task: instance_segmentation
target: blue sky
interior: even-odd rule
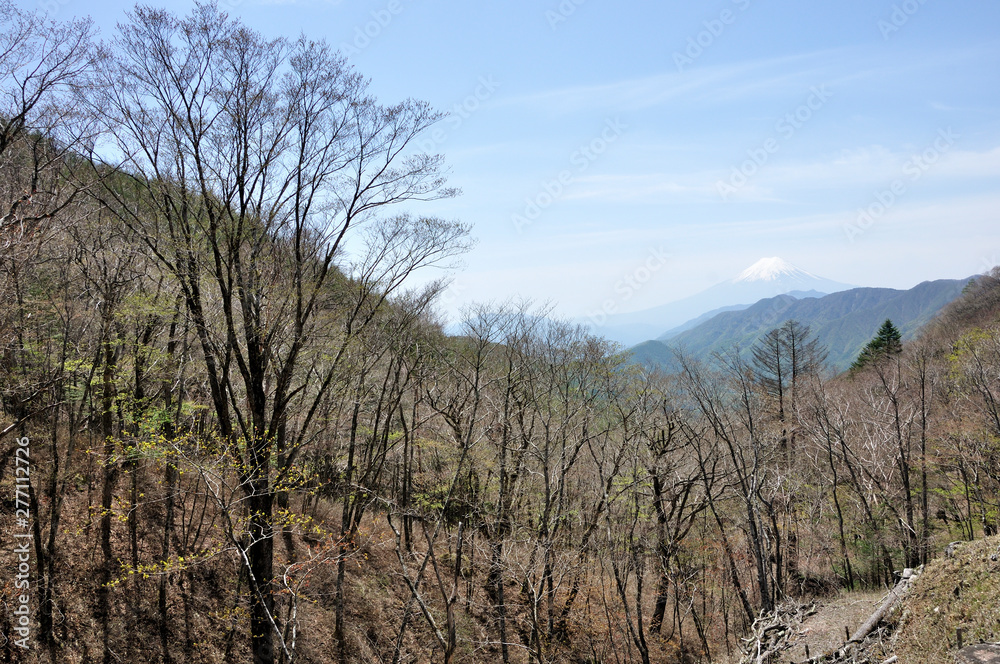
[[[553,304],[558,314],[584,317],[612,298],[617,311],[638,310],[684,297],[734,275],[763,256],[779,256],[819,276],[859,285],[907,288],[927,279],[964,277],[1000,262],[1000,4],[993,0],[843,0],[823,3],[782,0],[713,0],[709,2],[560,0],[229,0],[219,5],[265,34],[322,38],[345,49],[384,103],[415,96],[453,114],[424,145],[447,156],[451,184],[464,189],[461,197],[412,209],[473,223],[477,242],[442,303],[449,313],[472,301],[499,301],[519,296]],[[91,14],[107,37],[132,2],[71,0],[18,1],[21,6],[42,8],[58,19]],[[186,14],[192,4],[172,0],[153,4]],[[614,286],[630,276],[638,288],[619,289]]]

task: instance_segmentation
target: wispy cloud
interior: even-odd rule
[[[799,93],[804,87],[826,81],[832,85],[843,85],[863,80],[886,81],[925,69],[930,62],[939,67],[985,56],[982,47],[932,51],[927,50],[887,63],[870,47],[846,46],[837,48],[725,64],[700,66],[683,72],[669,70],[655,75],[594,84],[565,87],[501,99],[496,104],[540,108],[551,113],[562,114],[593,110],[627,112],[657,107],[681,99],[691,102],[721,104],[785,93]]]
[[[693,94],[719,101],[733,100],[749,96],[764,96],[775,89],[792,89],[803,79],[816,81],[843,53],[839,50],[801,54],[722,65],[700,67],[686,72],[668,71],[650,76],[589,85],[574,86],[506,98],[500,103],[544,108],[554,112],[574,112],[586,109],[638,110],[658,106],[681,97],[689,97]]]
[[[772,191],[809,191],[824,190],[849,192],[854,190],[885,185],[887,180],[903,177],[910,179],[912,169],[906,171],[906,165],[919,158],[924,151],[920,148],[909,150],[890,150],[882,146],[872,146],[842,151],[828,158],[810,162],[800,161],[774,165],[760,173],[760,188]],[[940,160],[926,166],[926,171],[921,170],[921,179],[925,171],[928,179],[957,179],[968,180],[1000,177],[1000,146],[985,151],[963,150],[956,149],[934,157]]]
[[[714,185],[709,183],[702,178],[690,177],[684,182],[673,175],[657,173],[647,174],[626,174],[596,175],[579,178],[574,189],[565,196],[566,200],[581,200],[623,203],[642,203],[659,201],[666,197],[693,197],[699,199],[707,198],[715,195]]]
[[[881,144],[843,150],[811,160],[801,159],[778,161],[770,164],[731,197],[733,203],[801,203],[819,192],[842,193],[844,198],[851,199],[853,193],[864,198],[874,188],[885,186],[891,180],[906,176],[905,165],[923,152],[919,148],[891,150]],[[704,169],[699,171],[682,173],[658,172],[593,174],[578,178],[563,197],[564,201],[633,205],[650,205],[719,203],[717,182],[729,176],[729,171],[722,169]],[[1000,146],[982,151],[956,149],[940,156],[940,161],[927,168],[925,182],[968,181],[1000,178]]]

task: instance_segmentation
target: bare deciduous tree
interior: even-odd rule
[[[341,56],[322,43],[265,38],[219,12],[214,5],[198,4],[189,17],[179,18],[161,10],[137,6],[106,54],[97,75],[91,107],[101,115],[111,144],[99,144],[98,153],[118,156],[117,168],[128,174],[132,187],[105,187],[103,201],[145,240],[146,247],[177,281],[199,343],[220,434],[238,454],[249,517],[246,535],[251,604],[251,638],[256,662],[274,661],[273,637],[282,637],[274,619],[272,514],[274,497],[272,455],[287,453],[289,420],[298,416],[298,430],[308,429],[312,408],[296,415],[291,404],[316,402],[330,382],[310,380],[304,365],[326,319],[318,313],[340,274],[337,263],[350,229],[375,217],[384,206],[451,195],[440,174],[441,158],[413,151],[412,140],[441,116],[415,100],[384,107],[368,96],[365,80],[352,72]],[[402,236],[420,235],[422,251],[408,269],[443,258],[460,246],[465,227],[427,218],[400,227]],[[378,283],[364,281],[356,287],[391,293],[409,271],[403,270]],[[386,237],[389,254],[401,245]]]

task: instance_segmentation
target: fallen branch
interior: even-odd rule
[[[908,590],[912,581],[916,577],[913,569],[907,569],[903,571],[902,577],[880,606],[875,612],[851,637],[849,642],[858,642],[862,641],[900,600]]]
[[[831,652],[827,652],[801,661],[797,664],[817,664],[821,662],[825,664],[834,664],[847,661],[850,656],[852,661],[857,658],[851,655],[858,645],[864,642],[869,636],[906,594],[915,578],[919,575],[919,570],[907,568],[902,572],[901,579],[883,600],[875,611],[854,633],[841,647]]]
[[[777,655],[793,646],[796,642],[796,638],[804,633],[801,629],[802,624],[807,617],[817,612],[816,603],[804,604],[789,602],[779,605],[773,612],[760,614],[751,628],[751,635],[744,639],[743,657],[740,661],[741,664],[764,664],[774,661]]]

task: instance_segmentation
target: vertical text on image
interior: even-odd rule
[[[13,622],[14,626],[13,630],[18,637],[14,642],[20,648],[27,649],[31,630],[30,602],[31,546],[31,519],[29,494],[30,472],[30,438],[22,437],[17,440],[18,446],[15,453],[15,529],[14,538],[17,543],[13,550],[17,557],[17,563],[14,587],[19,592],[14,598]]]

